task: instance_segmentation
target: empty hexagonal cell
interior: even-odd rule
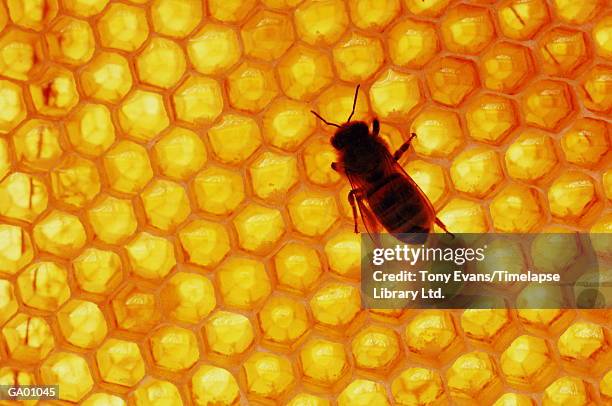
[[[293,155],[283,155],[271,152],[265,152],[260,155],[248,166],[248,171],[252,187],[255,195],[263,199],[268,199],[277,200],[284,199],[291,188],[297,183],[299,175],[297,161]]]
[[[216,19],[225,22],[238,22],[244,19],[254,7],[256,2],[255,0],[208,0],[208,10],[211,16]]]
[[[404,74],[390,69],[381,73],[377,79],[370,87],[369,93],[372,109],[381,120],[389,120],[401,122],[406,120],[418,107],[422,102],[422,97],[420,87],[420,83],[417,77],[411,74]]]
[[[404,0],[404,4],[411,13],[422,16],[427,17],[436,17],[443,13],[449,4],[451,0],[429,0],[425,1],[421,0]]]
[[[540,390],[550,382],[556,371],[556,367],[551,359],[552,355],[545,340],[533,336],[523,335],[515,339],[502,354],[500,360],[501,369],[507,380],[511,385],[521,389]]]
[[[17,160],[28,168],[35,170],[48,170],[56,165],[63,153],[63,149],[60,143],[61,131],[61,127],[56,123],[48,121],[34,119],[27,122],[14,132],[13,137],[13,146]]]
[[[240,399],[240,391],[235,377],[228,370],[211,365],[200,365],[191,379],[191,391],[192,397],[197,405],[204,405],[217,403],[222,404],[234,404]]]
[[[576,322],[569,327],[559,338],[556,345],[563,360],[569,361],[569,367],[592,371],[598,373],[605,370],[610,359],[610,352],[608,348],[608,342],[607,331],[599,325],[589,322]]]
[[[529,75],[533,70],[533,63],[531,55],[528,48],[508,42],[497,42],[481,56],[480,68],[482,75],[482,84],[490,89],[510,93],[515,93],[525,82]]]
[[[334,282],[321,287],[314,294],[309,302],[311,311],[316,322],[325,327],[346,331],[347,326],[357,317],[361,310],[361,300],[359,290],[351,285]]]
[[[50,21],[57,15],[58,9],[57,0],[7,0],[6,5],[8,9],[10,19],[16,24],[23,27],[39,31]]]
[[[511,393],[505,393],[497,399],[493,406],[502,406],[510,404],[517,406],[534,406],[535,404],[534,400],[528,396],[523,394]]]
[[[212,149],[217,159],[223,163],[232,164],[237,164],[242,162],[249,158],[259,147],[262,139],[261,132],[257,123],[251,118],[246,116],[231,114],[227,114],[222,116],[218,123],[209,129],[207,133]]]
[[[51,31],[45,36],[51,57],[61,62],[73,65],[80,65],[89,61],[93,56],[95,48],[95,41],[92,28],[87,22],[69,17],[62,17],[51,27]]]
[[[314,184],[322,186],[331,186],[338,183],[341,178],[340,174],[331,168],[331,163],[337,160],[337,154],[326,136],[312,136],[303,151],[302,155],[307,179]]]
[[[461,316],[461,328],[468,337],[478,342],[492,345],[496,342],[511,323],[510,312],[506,309],[466,309]]]
[[[257,398],[274,399],[282,396],[288,392],[295,384],[295,378],[291,362],[286,358],[274,354],[262,352],[255,352],[242,364],[242,369],[245,379],[247,395],[253,396]]]
[[[295,194],[288,200],[287,205],[292,223],[297,231],[307,236],[314,237],[322,236],[331,228],[338,218],[338,210],[334,196],[328,195],[306,190],[302,190]]]
[[[29,233],[25,230],[18,226],[6,224],[0,224],[0,273],[16,274],[19,270],[30,262],[33,258],[33,251],[32,242]]]
[[[176,43],[170,40],[161,38],[153,38],[137,57],[136,64],[137,72],[141,82],[167,89],[177,84],[185,72],[186,66],[185,56],[180,46]]]
[[[36,317],[23,313],[19,313],[8,322],[2,329],[2,337],[7,349],[9,358],[20,363],[29,364],[37,363],[46,358],[50,351],[54,348],[55,342],[51,329],[45,319],[40,317]]]
[[[166,370],[175,372],[179,371],[183,371],[194,365],[198,360],[200,355],[197,340],[195,334],[190,330],[175,326],[165,326],[156,330],[149,338],[149,344],[155,365]]]
[[[374,404],[382,406],[390,406],[385,388],[382,384],[374,381],[363,379],[355,379],[341,392],[337,400],[339,406],[344,406],[370,404]]]
[[[331,404],[329,400],[321,397],[305,393],[300,393],[291,399],[287,406],[298,406],[307,404],[313,406],[330,406]]]
[[[299,366],[304,376],[304,379],[316,385],[324,387],[330,387],[340,380],[349,371],[349,366],[343,344],[323,339],[317,339],[315,338],[308,341],[301,349],[299,353]]]
[[[153,226],[162,230],[170,230],[176,227],[186,219],[191,212],[188,196],[183,186],[175,182],[164,180],[154,180],[149,186],[142,191],[140,195],[147,220]]]
[[[347,121],[353,110],[353,106],[355,99],[355,87],[343,85],[332,85],[319,96],[317,103],[317,112],[328,121],[341,124]],[[369,113],[368,98],[365,92],[359,92],[352,120],[364,120]],[[329,130],[330,126],[324,126],[324,129]]]
[[[272,145],[287,151],[293,151],[299,147],[299,145],[313,133],[316,127],[316,118],[311,113],[308,105],[304,103],[294,101],[289,99],[279,98],[271,104],[264,114],[263,121],[263,134],[265,139]]]
[[[81,84],[83,92],[88,96],[100,100],[115,103],[122,99],[129,91],[132,86],[132,78],[128,61],[118,53],[100,52],[94,58],[81,72]]]
[[[459,403],[462,402],[468,404],[472,402],[479,403],[489,403],[498,397],[501,391],[502,387],[501,381],[497,373],[497,368],[491,356],[483,352],[474,351],[464,354],[457,358],[447,371],[446,376],[451,398]]]
[[[592,31],[592,38],[595,46],[595,50],[598,55],[600,55],[609,60],[612,59],[612,46],[610,43],[609,39],[612,32],[612,14],[607,14],[594,25]]]
[[[587,109],[601,113],[609,113],[612,109],[612,98],[609,97],[612,87],[612,68],[605,65],[596,65],[587,72],[581,81],[581,85],[579,89],[582,101]]]
[[[50,176],[53,195],[57,200],[74,207],[81,208],[92,201],[99,194],[101,187],[100,176],[94,163],[88,160],[81,158],[77,155],[70,155],[64,159],[61,163],[51,170]]]
[[[220,73],[237,63],[241,55],[241,51],[238,36],[232,28],[223,25],[207,23],[195,35],[190,38],[187,44],[187,49],[189,57],[196,70],[204,74],[213,74]]]
[[[608,126],[605,122],[588,118],[581,118],[576,120],[570,129],[563,136],[561,140],[561,146],[565,157],[568,162],[588,168],[594,167],[599,164],[610,149],[609,135]]]
[[[96,303],[80,300],[71,300],[65,306],[61,308],[57,314],[57,318],[63,337],[71,344],[77,347],[88,349],[97,347],[105,338],[107,333],[107,323],[102,312]]]
[[[145,11],[141,8],[119,3],[114,3],[109,7],[98,21],[97,26],[100,40],[103,46],[129,52],[134,51],[140,47],[148,37],[149,33]]]
[[[306,245],[297,243],[286,243],[274,256],[274,269],[278,283],[282,288],[300,293],[309,291],[317,281],[322,272],[321,260],[317,252],[312,248]]]
[[[211,78],[195,76],[190,76],[174,93],[172,99],[175,112],[178,119],[194,125],[198,125],[211,124],[221,114],[224,104],[219,83],[215,80]]]
[[[498,185],[503,181],[503,174],[497,153],[493,150],[485,147],[477,147],[472,149],[464,151],[457,156],[453,162],[450,171],[451,178],[457,190],[468,194],[478,198],[482,198],[488,194]]]
[[[0,38],[0,72],[7,77],[19,80],[24,80],[34,77],[36,73],[40,70],[41,63],[44,58],[42,39],[33,33],[26,32],[13,28],[6,31]]]
[[[465,5],[460,5],[451,9],[443,18],[441,24],[441,28],[442,34],[446,48],[452,52],[461,53],[476,54],[483,50],[491,41],[495,34],[494,26],[488,11],[484,8]]]
[[[26,113],[24,101],[21,87],[11,82],[4,80],[0,80],[0,106],[2,113],[0,116],[0,133],[7,133],[14,129],[19,123],[25,119]]]
[[[263,110],[277,94],[278,91],[273,72],[268,66],[251,62],[244,62],[227,76],[227,85],[230,104],[235,108],[253,113]]]
[[[161,317],[159,306],[155,297],[152,293],[143,291],[132,284],[128,284],[120,289],[111,300],[111,305],[114,318],[118,329],[136,333],[144,334],[150,332],[158,323]],[[110,370],[112,365],[107,365]]]
[[[528,232],[534,229],[540,222],[542,213],[542,209],[540,203],[540,198],[536,190],[519,184],[509,184],[500,191],[494,198],[491,203],[489,208],[493,223],[494,229],[504,232]]]
[[[148,142],[169,126],[169,120],[161,94],[142,90],[137,90],[125,99],[119,108],[118,116],[120,125],[123,131],[138,141]]]
[[[345,228],[335,233],[329,238],[325,244],[324,249],[329,265],[329,271],[346,278],[357,279],[360,277],[360,266],[361,244],[360,235],[351,230]]]
[[[251,347],[254,339],[254,335],[253,328],[249,319],[241,314],[224,311],[219,311],[215,313],[205,322],[203,331],[209,351],[215,354],[230,358],[238,356],[242,354]]]
[[[105,382],[119,385],[127,387],[133,387],[145,376],[145,365],[138,345],[134,342],[110,338],[96,351],[96,365],[100,374],[101,379]]]
[[[149,181],[153,177],[153,173],[146,150],[141,146],[130,141],[122,140],[106,153],[103,161],[107,178],[111,188],[119,192],[132,194],[136,193],[144,187]]]
[[[291,347],[306,333],[311,326],[311,322],[304,306],[302,303],[287,297],[277,296],[269,299],[258,313],[257,317],[262,334],[262,338],[268,343],[272,345],[279,345],[283,347]]]
[[[394,64],[410,68],[419,68],[426,64],[439,51],[439,40],[435,28],[432,24],[411,19],[407,19],[399,22],[394,25],[389,32],[388,36],[389,56]]]
[[[26,305],[37,309],[49,311],[56,310],[70,297],[70,289],[68,285],[66,270],[58,264],[51,262],[38,262],[31,265],[20,274],[17,280],[17,284],[21,298]]]
[[[98,156],[105,152],[112,145],[115,140],[116,135],[110,112],[108,108],[101,104],[85,104],[77,108],[69,118],[65,125],[71,145],[80,153],[93,156]]]
[[[87,397],[81,404],[84,406],[95,406],[100,403],[105,404],[115,404],[118,406],[125,406],[127,405],[126,401],[122,398],[118,396],[105,393],[97,392],[99,393],[94,393]]]
[[[181,127],[175,127],[166,134],[154,145],[153,150],[155,160],[162,174],[175,179],[184,180],[190,177],[200,170],[207,160],[207,155],[206,148],[200,137],[192,131]]]
[[[12,165],[10,161],[9,152],[9,145],[8,140],[2,139],[0,142],[0,179],[5,177],[8,173]]]
[[[198,24],[201,20],[203,12],[203,6],[201,2],[197,0],[155,0],[151,6],[151,18],[154,30],[158,33],[174,37],[182,38],[188,35]]]
[[[61,257],[70,258],[83,248],[87,240],[87,236],[83,225],[78,217],[68,213],[57,210],[53,210],[35,225],[33,231],[33,236],[35,243],[39,250]]]
[[[521,134],[507,149],[505,155],[505,162],[508,173],[512,178],[530,182],[537,182],[552,172],[558,161],[553,145],[552,139],[545,133],[533,130],[527,130]]]
[[[25,371],[20,368],[10,367],[2,367],[0,370],[0,379],[8,385],[33,385],[36,381],[33,373]]]
[[[535,83],[529,86],[522,95],[521,105],[526,123],[548,130],[553,130],[559,127],[560,123],[570,117],[574,109],[572,102],[572,93],[566,83],[549,80],[544,80]]]
[[[568,171],[561,174],[550,186],[548,190],[548,199],[550,211],[553,216],[565,222],[570,223],[578,222],[598,203],[598,198],[595,187],[595,181],[589,175],[575,171]]]
[[[4,179],[0,184],[0,213],[4,216],[32,223],[38,215],[42,213],[47,207],[48,201],[48,193],[45,184],[38,178],[32,175],[19,172],[13,172]]]
[[[588,61],[588,51],[584,32],[559,28],[555,28],[544,34],[539,40],[539,48],[540,56],[544,62],[542,66],[543,71],[552,75],[559,76],[571,76],[580,66]]]
[[[161,303],[164,308],[171,317],[182,322],[195,324],[204,319],[216,307],[216,301],[214,288],[210,280],[200,275],[192,273],[178,272],[171,277],[168,282],[163,288],[161,292]]]
[[[268,297],[272,290],[269,277],[263,264],[257,261],[245,258],[235,257],[231,257],[217,268],[217,282],[222,298],[226,305],[243,309],[252,309]]]
[[[414,404],[423,405],[430,403],[444,403],[447,399],[441,377],[434,371],[418,367],[413,367],[402,371],[400,375],[392,381],[391,390],[395,402],[399,405],[406,406]]]
[[[532,38],[538,30],[548,23],[550,19],[548,7],[545,0],[533,0],[529,1],[515,0],[506,0],[497,6],[497,16],[500,29],[503,34],[509,38],[517,40],[526,40]]]
[[[567,230],[557,226],[549,226],[544,229],[542,234],[535,237],[531,244],[531,256],[534,268],[547,273],[562,272],[574,263],[580,251],[580,247],[575,237],[571,232],[567,232]]]
[[[116,253],[109,251],[105,251],[95,248],[88,248],[81,253],[78,257],[74,259],[72,264],[76,281],[79,288],[87,292],[97,294],[104,294],[109,292],[119,284],[122,278],[121,267],[121,261],[119,257]]]
[[[518,124],[518,116],[515,105],[510,99],[491,94],[485,94],[474,97],[469,104],[465,115],[467,124],[468,131],[470,136],[478,141],[494,144],[500,144],[504,139]]]
[[[347,28],[349,23],[349,17],[344,3],[340,0],[329,0],[317,1],[309,0],[298,6],[294,12],[294,22],[298,37],[304,41],[311,45],[328,45],[336,42]]]
[[[400,13],[401,9],[400,0],[385,0],[376,2],[376,7],[372,7],[373,3],[369,0],[352,0],[348,2],[351,20],[357,27],[366,30],[372,30],[379,31],[383,29]]]
[[[241,34],[244,46],[245,54],[252,57],[265,60],[273,60],[277,59],[284,54],[291,45],[294,40],[293,28],[290,20],[283,14],[267,11],[260,11],[249,18],[241,30]]]
[[[297,100],[310,100],[332,81],[333,75],[331,64],[326,54],[320,51],[300,45],[296,45],[284,55],[277,65],[278,74],[282,90],[287,96]]]
[[[357,367],[368,370],[375,370],[382,372],[392,367],[400,355],[400,344],[396,332],[386,327],[374,326],[368,326],[361,330],[353,339],[351,343],[351,350]]]
[[[421,111],[412,122],[411,131],[417,135],[411,145],[418,154],[434,157],[447,157],[453,154],[463,142],[463,134],[457,114],[453,112],[432,107],[430,107]]]
[[[179,231],[178,235],[185,258],[188,262],[205,267],[214,267],[226,256],[230,248],[229,236],[226,229],[220,224],[202,220],[194,220]]]
[[[450,314],[437,310],[425,310],[416,315],[405,328],[404,337],[409,351],[429,363],[444,363],[456,350],[457,344],[457,335],[454,323]]]
[[[607,372],[602,378],[600,382],[600,391],[603,397],[603,398],[607,400],[612,399],[612,372]]]
[[[146,232],[141,232],[125,246],[132,269],[135,274],[146,279],[160,279],[166,276],[176,264],[176,260],[172,243],[164,238],[150,234]]]
[[[62,0],[61,2],[64,7],[67,11],[71,12],[79,16],[85,17],[89,17],[95,15],[99,13],[105,8],[109,1],[110,0]]]
[[[93,229],[96,238],[106,243],[113,244],[121,243],[135,232],[138,224],[131,201],[115,198],[111,196],[105,196],[93,206],[88,211],[89,222]]]
[[[86,360],[82,357],[73,353],[61,352],[56,352],[46,359],[40,368],[40,374],[42,379],[42,383],[46,385],[57,385],[62,388],[62,393],[58,395],[59,399],[77,403],[91,390],[94,384],[89,366]]]
[[[280,211],[252,203],[247,206],[234,218],[233,223],[238,235],[238,241],[241,248],[247,251],[262,254],[270,251],[280,239],[285,231],[285,224]]]
[[[443,57],[433,61],[429,66],[426,75],[427,82],[432,98],[439,103],[448,106],[456,106],[462,103],[465,99],[478,85],[478,76],[475,68],[472,62],[467,60],[451,57]]]
[[[130,396],[136,406],[140,406],[156,404],[163,404],[169,406],[180,406],[184,404],[180,393],[177,387],[171,382],[153,379],[139,386]]]
[[[481,204],[470,200],[458,198],[452,198],[436,215],[451,232],[464,233],[485,233],[488,229],[488,223],[484,209]],[[445,232],[442,228],[435,224],[434,229],[438,232]]]
[[[205,212],[218,215],[227,215],[231,213],[238,207],[245,197],[244,186],[242,176],[234,171],[212,166],[197,174],[193,182],[193,187],[198,207]]]
[[[438,204],[447,192],[447,185],[442,167],[426,161],[418,160],[410,160],[405,166],[406,171],[417,184],[434,206]]]
[[[366,80],[374,74],[381,66],[384,60],[383,48],[381,42],[376,38],[364,36],[356,33],[353,33],[342,41],[338,42],[332,50],[333,60],[340,79],[351,82],[358,82]]]
[[[545,389],[542,399],[542,405],[547,406],[556,406],[572,404],[581,405],[585,405],[593,401],[590,394],[591,390],[586,382],[579,378],[568,376],[563,376],[555,381]]]

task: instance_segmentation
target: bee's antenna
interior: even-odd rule
[[[350,122],[351,119],[354,114],[356,106],[357,99],[360,86],[361,85],[357,85],[354,98],[353,104],[352,111],[347,121],[348,122]]]
[[[316,112],[312,110],[311,109],[311,113],[315,115],[316,117],[322,121],[327,125],[334,126],[338,128],[340,128],[340,125],[326,121],[325,119]]]

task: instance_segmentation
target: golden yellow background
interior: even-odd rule
[[[431,199],[440,217],[453,232],[612,231],[612,171],[610,167],[610,114],[612,110],[612,11],[608,0],[124,0],[2,0],[0,16],[0,384],[59,383],[62,404],[104,405],[257,404],[326,405],[440,405],[444,404],[549,405],[612,404],[612,312],[557,310],[381,311],[361,309],[359,293],[359,237],[353,233],[346,182],[329,167],[335,157],[328,140],[332,132],[309,113],[311,108],[339,124],[348,117],[356,84],[361,83],[356,119],[381,118],[383,135],[395,150],[413,130],[418,136],[401,162]],[[522,266],[522,254],[514,247],[498,248]],[[559,255],[559,267],[575,253],[567,246]]]

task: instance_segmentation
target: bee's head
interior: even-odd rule
[[[331,143],[333,147],[337,150],[342,150],[352,143],[358,142],[358,140],[369,135],[369,129],[366,123],[359,121],[355,121],[353,122],[348,122],[341,126],[331,138]]]

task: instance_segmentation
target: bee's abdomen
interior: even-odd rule
[[[393,174],[388,176],[379,182],[371,189],[367,192],[367,198],[371,208],[380,223],[385,227],[388,232],[396,234],[403,233],[429,233],[431,226],[431,217],[426,202],[423,201],[420,194],[407,179],[397,174]]]

